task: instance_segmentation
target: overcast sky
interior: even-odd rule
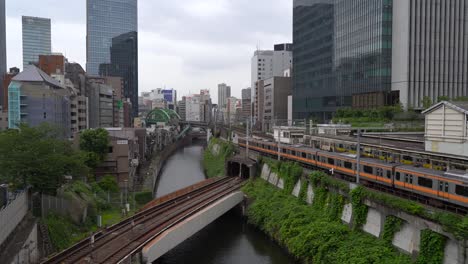
[[[257,46],[261,49],[272,49],[275,43],[291,42],[292,34],[292,0],[139,0],[139,86],[140,92],[162,87],[178,89],[178,97],[191,93],[197,93],[201,89],[210,89],[213,100],[217,102],[217,84],[224,82],[232,86],[233,96],[240,97],[242,89],[250,86],[250,60]],[[61,52],[71,61],[79,62],[85,69],[86,57],[86,0],[6,0],[8,67],[22,67],[22,52],[21,19],[22,15],[52,18],[52,52]]]

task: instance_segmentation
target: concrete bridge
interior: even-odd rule
[[[242,185],[242,179],[238,177],[225,177],[210,179],[186,188],[153,201],[135,215],[117,224],[96,233],[70,248],[59,253],[43,263],[151,263],[236,206],[242,203],[244,196],[239,190]]]

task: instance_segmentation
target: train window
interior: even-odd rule
[[[365,173],[372,174],[373,172],[373,168],[369,166],[364,166],[363,169]]]
[[[413,182],[413,176],[409,174],[405,174],[405,182],[408,183],[412,184]]]
[[[336,164],[335,165],[339,167],[342,167],[342,161],[340,160],[336,160]]]
[[[429,179],[422,177],[418,177],[418,185],[421,186],[429,188],[432,188],[433,186],[433,181],[430,179]]]
[[[455,191],[457,195],[459,195],[463,196],[468,197],[468,187],[459,185],[456,185],[456,187]]]
[[[332,158],[328,158],[327,162],[329,163],[327,164],[334,165],[334,159]]]
[[[391,171],[388,171],[387,169],[386,176],[388,179],[391,179]]]
[[[376,175],[382,177],[383,177],[383,169],[381,168],[377,168],[376,171]]]
[[[312,155],[308,153],[307,155],[307,159],[312,159]]]
[[[302,154],[302,158],[307,158],[307,153],[303,152]]]
[[[439,181],[439,191],[448,193],[449,191],[449,184],[446,182]]]
[[[296,156],[296,151],[292,151],[291,154],[294,156]]]
[[[401,180],[401,176],[400,172],[396,172],[396,174],[395,179],[399,181]]]
[[[282,153],[286,153],[288,151],[286,149],[282,149],[281,151]]]
[[[350,162],[346,162],[348,161],[344,162],[344,167],[348,169],[352,169],[352,163]]]

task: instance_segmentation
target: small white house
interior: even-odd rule
[[[281,143],[290,144],[300,144],[304,143],[304,137],[306,130],[306,128],[300,127],[280,126],[276,126],[272,129],[274,129],[274,137],[276,142],[280,141]]]
[[[468,140],[467,128],[468,102],[451,102],[443,101],[422,112],[425,116],[425,147],[426,151],[437,152],[464,156],[468,156]]]

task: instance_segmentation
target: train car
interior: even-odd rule
[[[456,171],[449,172],[445,172],[429,169],[422,167],[417,167],[406,165],[400,165],[395,168],[394,183],[395,188],[421,195],[446,202],[457,204],[466,207],[468,206],[468,178]]]
[[[427,168],[398,163],[391,163],[378,159],[362,158],[360,161],[360,178],[362,182],[373,183],[395,190],[401,190],[421,197],[426,197],[433,200],[450,204],[455,204],[467,208],[468,206],[468,174],[464,171],[455,171],[445,172]],[[329,152],[309,147],[286,145],[281,144],[280,147],[280,154],[283,159],[295,161],[300,163],[304,166],[313,169],[320,169],[329,173],[331,172],[337,176],[350,181],[355,181],[357,170],[357,160],[356,155],[343,153]],[[278,145],[271,142],[256,140],[249,140],[249,148],[274,158],[278,158]],[[246,144],[245,139],[239,139],[239,145],[245,148]]]

